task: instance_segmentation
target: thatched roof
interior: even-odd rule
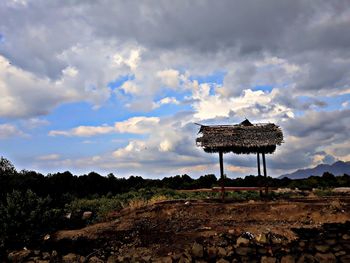
[[[283,134],[281,129],[276,125],[272,123],[264,123],[252,124],[247,119],[240,124],[232,125],[213,125],[211,126],[201,125],[199,132],[202,136],[197,138],[196,142],[198,146],[203,147],[204,151],[209,152],[217,152],[222,151],[226,153],[231,152],[239,154],[260,153],[272,153],[276,150],[276,145],[280,145],[283,141]]]

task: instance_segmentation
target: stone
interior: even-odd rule
[[[253,249],[249,247],[239,247],[237,248],[236,249],[236,253],[241,256],[245,256],[252,253],[253,251]]]
[[[179,263],[191,263],[192,261],[193,260],[187,257],[183,254],[183,256],[182,254],[178,262]]]
[[[62,257],[62,262],[65,263],[72,263],[79,262],[79,260],[80,256],[76,254],[72,253],[70,253]]]
[[[239,246],[243,245],[245,246],[249,245],[250,242],[249,239],[243,238],[244,237],[240,237],[236,240],[236,244]]]
[[[334,239],[327,239],[326,242],[328,245],[332,246],[336,244],[338,242]]]
[[[50,260],[36,260],[35,263],[50,263]]]
[[[342,250],[340,251],[339,251],[333,254],[337,257],[342,256],[342,255],[346,255],[347,254],[346,251]]]
[[[8,260],[11,262],[22,262],[31,254],[31,250],[25,249],[18,251],[14,251],[8,254]]]
[[[57,251],[55,250],[54,249],[51,253],[51,257],[54,258],[56,258],[58,255]]]
[[[276,263],[276,259],[277,258],[264,256],[262,257],[260,262],[263,263]]]
[[[222,258],[218,260],[217,259],[216,263],[231,263],[229,261]]]
[[[343,255],[345,256],[341,256],[339,259],[340,262],[343,263],[350,263],[350,255]]]
[[[301,255],[297,262],[298,263],[312,263],[316,262],[315,258],[312,255],[308,254],[304,254],[302,255]]]
[[[104,263],[104,261],[95,256],[91,257],[88,261],[90,263]]]
[[[273,236],[272,238],[271,236],[271,242],[274,244],[281,244],[282,243],[282,239],[278,237]]]
[[[93,213],[90,211],[86,211],[84,212],[83,213],[81,220],[82,218],[82,220],[86,220],[91,218]]]
[[[167,257],[162,257],[157,259],[151,262],[158,263],[172,263],[173,261],[171,257],[169,256],[165,256]]]
[[[113,256],[109,256],[107,260],[107,263],[116,263],[117,261],[115,257]]]
[[[216,253],[217,251],[216,247],[210,246],[212,247],[208,247],[207,250],[207,252],[209,259],[212,259],[216,257]]]
[[[262,234],[257,235],[255,239],[256,239],[256,241],[262,244],[266,244],[267,243],[267,239],[265,234],[261,233]]]
[[[194,243],[191,250],[192,254],[195,258],[202,258],[203,256],[203,246],[201,244],[195,243]]]
[[[339,245],[335,245],[337,246],[332,246],[332,251],[336,251],[334,252],[342,250],[342,247]]]
[[[316,250],[323,253],[327,252],[330,248],[330,246],[326,245],[315,245]]]
[[[150,262],[151,258],[151,256],[147,255],[149,256],[143,256],[142,259],[144,262]]]
[[[50,253],[46,252],[43,252],[42,255],[42,259],[46,260],[50,259],[51,256]]]
[[[350,235],[348,234],[344,234],[343,236],[342,234],[342,239],[347,240],[349,240],[350,239]]]
[[[222,247],[218,247],[217,252],[218,257],[222,258],[226,256],[227,254],[227,253],[226,249]]]
[[[322,253],[316,253],[315,256],[316,260],[320,263],[336,263],[337,261],[335,256],[331,253],[324,254]]]
[[[266,254],[268,252],[266,248],[262,247],[259,247],[258,249],[258,253],[261,254]]]
[[[295,263],[295,258],[291,255],[287,255],[282,257],[280,262],[283,263]]]

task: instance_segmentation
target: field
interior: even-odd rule
[[[46,250],[50,253],[52,262],[52,250],[58,261],[71,262],[75,261],[98,262],[154,262],[191,262],[195,259],[214,262],[220,258],[226,262],[246,262],[259,262],[264,259],[275,258],[274,262],[284,255],[286,257],[289,253],[275,254],[272,249],[282,250],[288,248],[295,259],[304,255],[302,252],[292,250],[304,238],[300,236],[308,229],[324,236],[325,226],[334,225],[339,234],[350,219],[350,198],[346,196],[315,197],[301,197],[288,200],[279,200],[269,201],[253,200],[241,202],[228,200],[224,203],[217,199],[195,200],[166,200],[139,207],[127,207],[118,212],[109,214],[107,222],[93,224],[81,229],[71,230],[61,230],[51,235],[43,244],[41,250]],[[239,250],[243,246],[255,248],[254,252],[245,254]],[[326,247],[324,255],[337,253]],[[346,247],[340,249],[347,257]],[[277,240],[277,248],[271,246]],[[211,256],[211,248],[215,249]],[[312,238],[317,238],[317,233]]]

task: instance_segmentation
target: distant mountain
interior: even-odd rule
[[[313,168],[304,169],[300,169],[292,173],[279,176],[278,178],[282,178],[287,177],[291,179],[301,179],[309,177],[313,175],[314,176],[322,176],[324,172],[328,172],[336,176],[342,175],[345,173],[350,175],[350,162],[349,162],[338,161],[330,165],[328,164],[320,164]]]

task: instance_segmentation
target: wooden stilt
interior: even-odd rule
[[[260,163],[260,155],[258,151],[257,156],[257,160],[258,172],[258,176],[261,176]]]
[[[266,165],[265,154],[263,151],[262,155],[263,163],[263,169],[265,180],[265,185],[266,183],[265,188],[265,194],[268,195],[268,191],[267,178]]]
[[[223,159],[223,152],[221,151],[219,151],[219,157],[220,165],[220,169],[221,185],[222,199],[223,201],[225,196],[224,181],[224,176]]]

